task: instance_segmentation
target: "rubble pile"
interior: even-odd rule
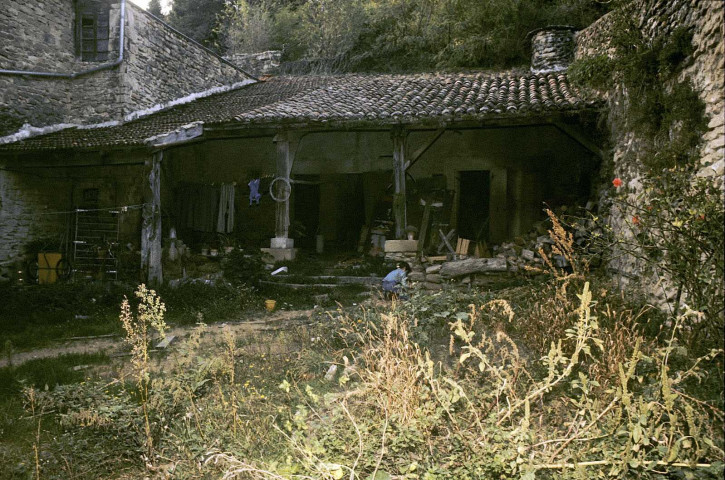
[[[460,253],[435,256],[419,255],[416,240],[389,240],[385,242],[385,259],[391,262],[405,261],[413,268],[408,278],[428,290],[439,290],[448,285],[464,285],[485,286],[510,279],[516,275],[538,274],[545,266],[539,251],[544,251],[557,268],[569,268],[568,260],[560,255],[553,254],[552,249],[554,242],[548,234],[549,224],[546,220],[535,223],[532,231],[507,242],[492,247],[490,253],[485,246],[471,246],[466,253]],[[589,236],[589,232],[581,228],[572,232],[575,244],[583,247]],[[563,214],[565,210],[557,213]]]

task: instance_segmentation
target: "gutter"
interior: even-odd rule
[[[71,73],[41,72],[36,71],[10,70],[0,69],[0,75],[25,76],[37,77],[74,79],[78,77],[104,70],[113,68],[121,64],[124,60],[125,26],[125,18],[126,0],[121,0],[121,4],[119,36],[119,57],[113,62],[97,66],[93,68],[79,72]]]

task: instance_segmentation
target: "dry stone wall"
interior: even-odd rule
[[[640,0],[633,5],[635,18],[640,18],[640,27],[647,37],[651,39],[669,35],[678,27],[688,27],[692,29],[694,51],[680,75],[679,80],[690,79],[695,90],[705,104],[705,113],[709,121],[708,128],[702,139],[698,176],[710,178],[722,191],[725,156],[725,90],[724,19],[725,3],[713,0]],[[611,158],[613,174],[624,181],[631,196],[630,201],[635,202],[641,193],[641,174],[636,155],[629,155],[637,150],[638,140],[631,132],[613,130],[611,134],[612,147]],[[605,53],[609,50],[609,38],[612,19],[607,15],[576,35],[576,58]],[[615,259],[609,265],[623,286],[642,274],[641,266],[629,255],[615,255]],[[653,286],[651,293],[655,302],[671,302],[676,295],[676,291],[665,278],[652,278],[647,282]],[[629,227],[630,220],[613,208],[610,213],[609,222],[613,229],[625,235],[635,235]],[[619,115],[623,107],[612,96],[609,103],[610,115]],[[609,204],[608,196],[612,178],[604,179],[609,188],[603,188],[600,200],[603,205]]]

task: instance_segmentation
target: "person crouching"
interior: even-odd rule
[[[386,299],[397,299],[399,298],[405,300],[409,297],[405,294],[407,287],[407,275],[411,272],[411,268],[409,264],[405,262],[401,262],[397,264],[396,269],[387,274],[384,278],[382,282],[383,291]]]

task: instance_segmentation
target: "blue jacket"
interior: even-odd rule
[[[392,291],[396,289],[407,288],[407,272],[403,269],[397,268],[385,276],[383,280],[383,290],[388,291]]]

